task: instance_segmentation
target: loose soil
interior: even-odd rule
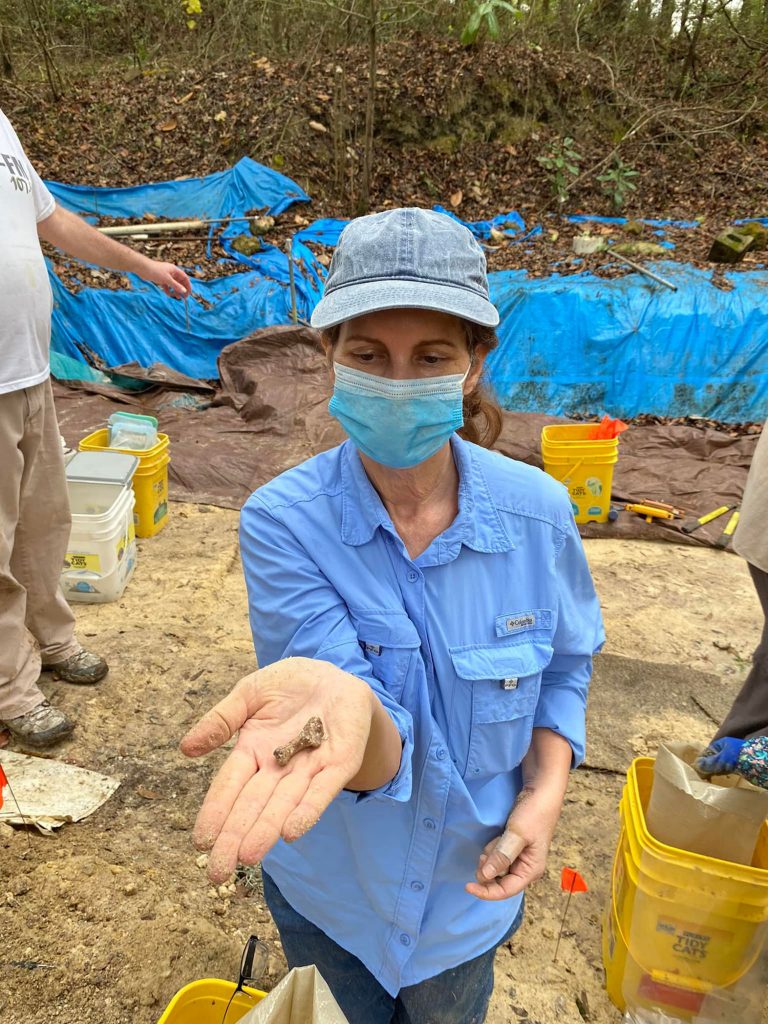
[[[168,527],[155,538],[140,542],[138,571],[119,603],[77,607],[80,639],[110,659],[110,676],[95,689],[75,688],[43,678],[44,691],[79,721],[74,737],[56,753],[64,760],[118,776],[122,784],[113,798],[90,818],[47,837],[0,827],[0,1018],[9,1024],[154,1024],[177,989],[193,979],[236,975],[243,943],[256,932],[270,950],[262,985],[270,989],[286,970],[279,943],[252,871],[229,887],[212,887],[189,837],[195,814],[220,755],[190,763],[176,749],[183,731],[254,665],[237,544],[237,513],[210,507],[174,504]],[[595,1024],[614,1024],[620,1019],[602,991],[599,917],[608,892],[623,773],[632,757],[653,750],[660,739],[682,736],[700,744],[706,741],[742,679],[760,628],[759,610],[743,562],[728,553],[627,541],[591,541],[586,547],[604,607],[608,637],[606,665],[624,665],[658,679],[641,692],[611,691],[612,672],[598,672],[594,706],[622,709],[613,716],[596,718],[588,765],[574,774],[546,876],[530,891],[526,921],[516,940],[498,952],[496,986],[488,1024],[525,1020],[533,1024],[581,1024],[577,996]],[[722,689],[700,704],[679,701],[657,681],[666,671],[678,678],[697,672],[703,680],[722,676]],[[591,891],[573,900],[556,964],[552,959],[564,903],[558,876],[564,863],[580,869]],[[8,961],[34,961],[53,966],[33,970],[8,966]],[[618,741],[604,753],[605,730]]]

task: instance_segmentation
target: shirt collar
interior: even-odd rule
[[[473,447],[455,434],[451,438],[452,450],[459,474],[459,515],[439,539],[441,554],[446,555],[458,551],[462,543],[479,552],[494,553],[512,550],[514,545],[505,530],[481,467],[473,451]],[[342,487],[342,513],[341,536],[343,542],[355,546],[364,544],[370,540],[379,526],[394,532],[394,527],[379,496],[365,472],[356,447],[348,440],[342,447],[341,469]]]

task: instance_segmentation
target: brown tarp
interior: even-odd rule
[[[253,490],[287,468],[339,443],[345,435],[326,409],[330,391],[327,366],[314,332],[306,327],[267,328],[223,350],[219,359],[221,386],[206,409],[178,407],[183,376],[156,365],[146,377],[160,385],[122,398],[118,390],[107,386],[55,383],[56,404],[63,436],[72,447],[85,435],[105,424],[109,414],[117,408],[154,413],[171,440],[170,497],[239,509]],[[734,437],[723,431],[686,425],[633,426],[622,436],[612,495],[617,502],[649,499],[674,504],[696,516],[740,500],[758,435]],[[584,536],[631,537],[709,545],[722,533],[726,516],[688,536],[680,532],[681,521],[647,523],[634,513],[622,512],[615,523],[589,524],[581,530]],[[507,412],[497,450],[511,457],[539,466],[541,426],[558,420],[547,415]],[[189,380],[189,386],[206,397],[206,383]]]

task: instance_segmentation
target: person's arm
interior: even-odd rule
[[[734,737],[724,737],[713,741],[695,762],[695,768],[703,777],[731,774],[738,774],[759,788],[768,789],[768,736],[763,735],[747,740]]]
[[[180,268],[170,263],[154,260],[118,242],[94,228],[79,216],[57,205],[49,216],[37,223],[39,237],[77,259],[117,271],[133,273],[145,280],[161,287],[167,294],[177,298],[182,298],[191,294],[191,285],[187,274]]]
[[[212,880],[222,882],[235,869],[237,862],[258,863],[281,837],[288,842],[298,839],[315,824],[338,793],[345,787],[372,789],[390,782],[400,767],[402,748],[400,733],[367,683],[326,662],[290,657],[243,678],[225,699],[210,710],[182,739],[181,750],[192,758],[219,748],[237,733],[237,744],[213,780],[195,824],[194,839],[198,848],[211,851],[207,870]],[[285,766],[278,764],[275,750],[293,741],[313,716],[322,720],[324,738],[318,747],[297,752]]]
[[[182,750],[191,757],[210,752],[239,731],[236,746],[214,780],[198,816],[194,836],[198,847],[211,850],[207,872],[215,882],[227,878],[238,862],[255,863],[281,838],[292,842],[311,828],[335,797],[346,788],[349,799],[409,800],[411,790],[412,722],[409,714],[397,703],[371,671],[345,603],[299,538],[255,496],[246,504],[241,515],[241,553],[248,592],[254,641],[261,670],[243,679],[227,698],[210,711],[182,740]],[[303,752],[284,769],[277,767],[272,751],[297,735],[311,716],[321,717],[328,738],[317,749]]]
[[[372,708],[369,732],[362,763],[358,772],[347,781],[343,788],[355,792],[368,792],[380,789],[392,781],[400,767],[403,745],[397,728],[374,691],[369,689]]]
[[[493,901],[507,899],[517,895],[543,875],[549,848],[561,811],[572,761],[572,748],[566,739],[547,729],[534,729],[530,750],[523,762],[524,785],[502,835],[487,845],[480,857],[475,881],[467,884],[466,891],[481,899]]]
[[[584,757],[586,699],[592,668],[592,655],[602,646],[604,634],[599,606],[584,552],[575,524],[571,517],[555,561],[558,594],[557,625],[553,639],[553,658],[543,673],[539,698],[534,716],[532,742],[523,764],[523,788],[502,835],[487,845],[480,857],[475,881],[465,886],[468,892],[481,899],[498,900],[514,897],[543,874],[550,843],[560,814],[570,772]]]
[[[410,715],[392,696],[373,672],[371,662],[363,655],[359,638],[346,603],[318,566],[312,552],[297,535],[255,495],[241,512],[240,539],[242,561],[248,595],[251,627],[258,663],[263,667],[287,658],[308,658],[331,663],[370,686],[384,714],[394,723],[400,739],[401,758],[395,772],[377,786],[371,786],[365,777],[353,777],[344,788],[402,801],[410,798],[411,780],[412,722]],[[384,719],[377,709],[374,726],[377,733],[384,729]]]

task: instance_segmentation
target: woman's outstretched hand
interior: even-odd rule
[[[199,849],[210,851],[208,875],[218,883],[230,877],[238,862],[258,863],[281,837],[288,842],[298,839],[316,823],[336,795],[360,773],[375,715],[386,713],[368,684],[326,662],[292,657],[246,676],[184,736],[180,748],[190,758],[210,753],[239,732],[235,747],[213,780],[195,823],[194,842]],[[300,751],[281,769],[272,752],[296,738],[312,715],[322,719],[326,736],[318,748]]]

